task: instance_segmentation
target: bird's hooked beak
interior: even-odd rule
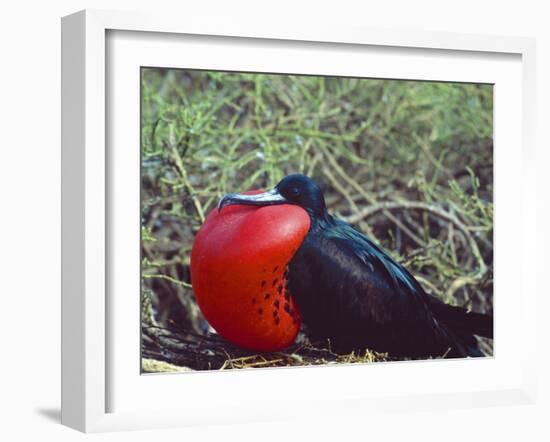
[[[227,194],[221,199],[218,205],[218,211],[220,211],[223,207],[231,205],[246,205],[261,206],[282,204],[289,203],[278,191],[275,187],[274,189],[262,193],[249,195],[245,194]]]

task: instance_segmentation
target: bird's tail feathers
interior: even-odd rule
[[[474,312],[470,312],[461,307],[449,305],[432,296],[428,295],[429,306],[438,320],[443,322],[454,332],[460,335],[476,335],[493,339],[493,315]]]

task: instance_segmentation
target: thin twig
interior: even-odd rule
[[[192,288],[192,285],[186,282],[179,280],[167,275],[161,274],[143,274],[142,277],[146,279],[163,279],[180,286],[187,288]]]
[[[196,212],[199,219],[202,224],[205,219],[204,212],[203,208],[200,202],[196,196],[196,193],[188,178],[187,173],[183,164],[183,160],[175,144],[169,143],[170,151],[171,158],[175,165],[176,169],[185,188],[191,198]]]
[[[333,167],[343,179],[365,198],[370,204],[376,204],[376,198],[367,192],[343,170],[334,157],[327,149],[323,149],[327,158]],[[403,224],[403,223],[387,210],[383,210],[384,215],[400,228],[402,230],[414,241],[420,246],[425,246],[424,242],[415,234]]]
[[[370,205],[353,217],[347,218],[351,222],[356,222],[361,219],[367,218],[377,212],[382,211],[401,209],[410,210],[424,210],[442,219],[452,223],[463,233],[467,240],[471,251],[477,262],[477,271],[472,274],[462,276],[455,279],[447,289],[446,294],[449,298],[453,297],[457,290],[466,285],[477,283],[483,278],[487,271],[487,266],[479,250],[477,243],[465,225],[454,215],[437,206],[423,202],[413,201],[402,201],[400,202],[382,202]]]

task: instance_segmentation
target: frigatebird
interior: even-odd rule
[[[289,263],[287,287],[299,310],[310,337],[314,339],[328,339],[334,351],[348,352],[367,348],[399,357],[421,358],[432,357],[477,357],[484,356],[474,335],[493,338],[493,316],[468,311],[463,308],[446,304],[438,298],[427,293],[409,271],[365,235],[347,223],[328,213],[322,191],[314,180],[301,174],[293,174],[284,178],[272,190],[254,195],[230,194],[223,197],[218,206],[219,211],[225,206],[234,204],[259,206],[281,204],[298,205],[306,211],[311,221],[309,231]]]

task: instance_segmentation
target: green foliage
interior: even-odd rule
[[[321,149],[328,149],[354,164],[378,168],[380,160],[395,167],[395,174],[427,158],[420,153],[428,148],[442,169],[450,164],[475,144],[490,139],[492,131],[492,87],[487,85],[454,84],[399,81],[346,79],[255,74],[237,74],[145,69],[143,73],[142,146],[144,158],[168,156],[167,144],[178,148],[187,165],[199,163],[213,179],[211,191],[233,183],[235,177],[239,178],[232,190],[243,190],[258,182],[273,185],[288,171],[309,172],[310,159]],[[254,171],[242,181],[239,172]],[[422,166],[433,166],[432,160]]]

